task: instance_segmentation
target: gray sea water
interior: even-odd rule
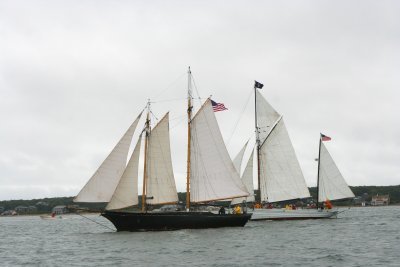
[[[118,233],[76,215],[70,215],[58,220],[43,220],[38,216],[0,217],[0,266],[400,266],[400,207],[363,208],[351,208],[340,214],[338,219],[276,222],[269,221],[257,222],[249,222],[244,228],[230,228],[158,232]],[[89,214],[89,218],[113,228],[112,224],[102,217]]]

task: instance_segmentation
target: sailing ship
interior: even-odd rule
[[[271,106],[256,88],[262,88],[262,84],[256,82],[254,87],[255,95],[255,115],[256,137],[257,173],[257,178],[259,193],[255,201],[259,203],[272,203],[291,200],[310,198],[310,194],[301,169],[282,116]],[[310,219],[329,218],[337,215],[337,211],[324,210],[318,209],[282,209],[272,208],[266,209],[262,208],[258,208],[254,210],[251,220],[289,220]],[[243,174],[243,180],[252,182],[252,170],[249,170]],[[242,199],[238,201],[233,199],[232,204],[242,201],[252,202],[251,201]],[[329,161],[325,158],[319,166],[323,166]],[[321,191],[327,182],[320,186],[318,181],[318,187]],[[235,159],[241,158],[242,149]],[[330,178],[330,174],[324,179],[320,179],[325,181]],[[249,161],[246,168],[251,166]]]
[[[172,166],[169,130],[169,113],[165,115],[152,130],[150,126],[150,103],[147,104],[147,115],[144,129],[141,133],[127,165],[126,160],[133,135],[140,119],[141,112],[109,155],[75,198],[73,202],[107,202],[106,210],[100,214],[113,223],[118,231],[151,231],[185,229],[211,228],[244,226],[250,218],[252,214],[218,214],[207,211],[199,211],[196,204],[248,196],[249,194],[242,182],[229,156],[213,111],[211,98],[207,99],[196,114],[192,117],[193,104],[192,106],[191,72],[189,67],[188,76],[188,136],[186,210],[166,211],[152,210],[151,206],[177,203],[178,199]],[[140,150],[142,135],[144,135],[144,166],[141,210],[132,211],[127,209],[138,204],[138,171]]]
[[[347,184],[345,180],[334,161],[323,142],[332,140],[327,135],[320,134],[319,145],[318,169],[317,190],[318,194],[317,199],[317,210],[320,203],[328,202],[332,200],[337,200],[351,198],[356,197]]]

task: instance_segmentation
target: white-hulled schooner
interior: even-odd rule
[[[255,202],[262,203],[271,203],[290,200],[309,198],[310,194],[292,144],[282,117],[266,100],[256,88],[262,88],[262,84],[256,82],[254,87],[255,95],[255,114],[256,136],[257,174],[257,178],[259,193]],[[337,211],[322,210],[314,209],[298,209],[294,210],[286,209],[267,209],[261,208],[254,210],[251,220],[285,220],[308,219],[329,218],[337,215]],[[252,169],[244,172],[242,179],[245,181],[252,181]],[[324,166],[329,161],[325,158],[320,161],[320,166]],[[238,201],[235,199],[232,203],[237,203],[243,200],[249,202],[255,199],[242,199]],[[330,174],[326,173],[324,181],[330,180]],[[241,151],[236,158],[244,157],[239,155],[245,151]],[[319,190],[324,187],[318,183]],[[253,164],[248,163],[246,169]],[[329,198],[332,200],[338,198]],[[252,153],[250,160],[252,161]],[[342,184],[336,186],[344,186]],[[347,188],[349,187],[344,183]]]
[[[182,229],[210,228],[240,226],[244,226],[250,218],[252,214],[219,214],[197,211],[190,206],[194,203],[206,203],[211,201],[245,197],[249,195],[238,174],[229,156],[215,117],[210,99],[208,98],[192,119],[192,107],[191,73],[189,67],[188,106],[188,143],[186,211],[150,211],[146,206],[173,203],[177,203],[178,199],[173,172],[169,136],[169,117],[167,113],[154,128],[150,130],[149,103],[146,123],[127,165],[126,161],[131,141],[141,115],[139,115],[109,155],[75,198],[73,202],[108,202],[106,209],[101,215],[111,221],[118,231],[148,231]],[[126,208],[138,205],[138,178],[139,158],[142,135],[144,135],[144,167],[141,211],[127,211]]]

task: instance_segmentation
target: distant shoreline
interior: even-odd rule
[[[27,200],[6,200],[0,201],[0,213],[16,211],[19,215],[43,215],[50,214],[56,206],[57,207],[63,209],[63,206],[77,205],[81,208],[90,210],[99,211],[104,209],[107,203],[73,203],[73,196],[69,197],[63,197],[43,198]],[[358,186],[350,187],[356,197],[355,199],[340,200],[332,201],[332,204],[336,207],[360,207],[362,202],[363,202],[369,206],[373,196],[380,195],[380,196],[389,195],[389,206],[400,206],[400,185],[396,186]],[[311,203],[311,199],[306,199],[304,200],[294,200],[278,203],[282,206],[296,202],[302,202],[302,206]],[[317,196],[317,187],[310,187],[309,190],[311,196],[315,204]],[[178,198],[180,202],[185,203],[186,201],[186,192],[178,192]],[[229,201],[217,203],[223,205],[228,205]],[[141,196],[138,196],[139,207],[141,204]],[[258,190],[255,190],[254,194],[258,194]],[[8,216],[4,214],[3,216]]]
[[[371,206],[334,206],[334,208],[342,209],[363,208],[374,208],[393,207],[400,207],[400,204],[391,204],[393,205]],[[13,215],[4,215],[0,216],[0,218],[22,217],[39,217],[45,215],[51,215],[51,213],[46,212],[48,213],[21,214]],[[85,215],[83,216],[90,215],[94,215],[98,216],[102,213],[100,212],[87,212],[73,213],[74,212],[70,213],[59,214],[56,216],[76,216]],[[247,212],[252,213],[251,209]]]

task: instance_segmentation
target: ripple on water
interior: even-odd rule
[[[172,266],[251,266],[361,266],[365,265],[396,266],[398,259],[398,245],[400,237],[400,224],[394,223],[399,216],[400,207],[386,207],[384,208],[353,208],[341,214],[339,219],[283,222],[250,222],[243,228],[232,228],[170,231],[166,232],[138,233],[113,232],[106,228],[78,216],[69,216],[64,220],[41,220],[37,217],[0,217],[0,224],[2,228],[0,232],[0,257],[4,266],[50,266],[64,263],[75,266]],[[101,216],[88,216],[93,220],[111,227],[110,223]]]

